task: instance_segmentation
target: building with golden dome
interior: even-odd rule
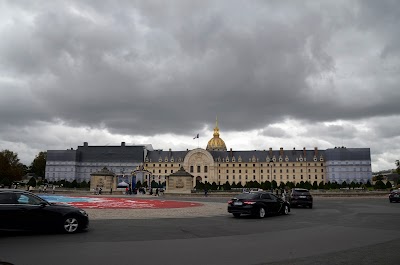
[[[371,161],[369,148],[339,148],[320,150],[316,147],[312,150],[300,149],[285,150],[281,147],[278,151],[271,148],[267,150],[235,151],[231,148],[227,150],[225,143],[220,137],[218,125],[218,120],[216,120],[213,136],[208,142],[206,149],[199,148],[183,151],[170,151],[156,150],[147,152],[144,163],[146,168],[152,173],[148,180],[163,183],[168,175],[174,173],[182,166],[189,173],[195,177],[194,185],[198,182],[214,183],[221,185],[227,182],[232,185],[240,183],[244,186],[248,181],[255,181],[259,183],[276,181],[278,185],[289,182],[296,184],[302,182],[322,184],[329,181],[335,181],[339,183],[345,181],[349,183],[352,181],[365,183],[371,179]]]
[[[219,136],[218,119],[216,119],[216,126],[214,129],[213,138],[209,140],[209,141],[206,148],[207,151],[226,151],[227,149],[225,143]]]
[[[260,150],[250,150],[246,151],[227,149],[225,142],[221,139],[217,119],[213,136],[208,142],[206,149],[199,148],[183,151],[161,150],[153,149],[151,145],[133,146],[126,146],[123,141],[120,146],[89,146],[87,142],[75,150],[47,150],[46,179],[50,181],[66,180],[70,181],[77,180],[78,182],[90,180],[90,173],[98,171],[105,166],[117,174],[129,174],[141,165],[147,170],[141,181],[164,183],[168,176],[176,172],[182,167],[195,178],[193,185],[197,182],[203,182],[214,183],[218,185],[240,183],[244,186],[246,182],[255,181],[259,183],[276,181],[277,184],[291,182],[295,184],[305,182],[321,184],[329,181],[338,183],[347,182],[361,182],[365,183],[372,178],[370,148],[333,148],[325,150],[319,150],[316,146],[313,150],[299,149],[285,150],[281,147],[278,151],[271,148]]]

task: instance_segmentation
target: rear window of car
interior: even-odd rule
[[[310,194],[308,190],[295,190],[294,189],[293,194],[298,194],[309,195]]]
[[[240,194],[236,196],[235,197],[235,198],[240,199],[255,199],[260,197],[261,196],[257,193],[244,193]]]

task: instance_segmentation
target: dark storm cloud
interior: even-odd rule
[[[213,129],[215,115],[219,117],[220,127],[227,131],[240,131],[266,128],[261,135],[280,137],[290,135],[271,125],[288,119],[299,120],[309,127],[308,132],[315,132],[334,141],[336,136],[355,140],[360,132],[357,128],[332,125],[319,128],[312,125],[335,120],[351,121],[369,117],[398,116],[400,110],[397,106],[400,98],[399,81],[399,39],[398,34],[400,11],[398,1],[334,1],[330,2],[264,1],[183,1],[8,1],[1,4],[0,14],[4,21],[0,26],[1,41],[0,46],[0,90],[5,97],[0,98],[0,120],[3,125],[0,130],[6,138],[6,127],[11,128],[23,124],[27,126],[36,122],[60,123],[72,127],[103,128],[112,133],[131,135],[152,135],[169,133],[194,135],[205,128]],[[391,132],[373,132],[380,135],[394,136],[397,131],[390,127]]]
[[[31,26],[16,23],[4,30],[11,41],[2,45],[2,64],[10,67],[7,71],[18,71],[27,75],[40,75],[40,79],[33,78],[31,85],[33,93],[54,116],[75,125],[97,126],[101,123],[115,131],[137,133],[147,133],[149,129],[180,132],[186,128],[209,122],[218,113],[223,119],[226,129],[253,128],[277,119],[279,115],[295,115],[298,110],[308,106],[305,78],[309,75],[332,67],[332,60],[323,52],[322,47],[327,40],[329,29],[321,26],[323,19],[320,14],[303,9],[305,13],[294,19],[269,18],[269,14],[283,7],[252,4],[244,13],[234,10],[244,3],[238,2],[226,11],[221,6],[210,3],[194,6],[187,4],[171,7],[159,2],[155,4],[140,3],[136,5],[115,6],[112,13],[109,5],[89,6],[90,2],[70,4],[63,4],[61,8],[37,7]],[[256,15],[253,20],[252,12],[259,8]],[[23,52],[10,52],[16,47]],[[236,121],[245,119],[247,124]]]

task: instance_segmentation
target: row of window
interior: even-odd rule
[[[283,163],[277,164],[273,163],[275,164],[266,164],[265,168],[266,167],[271,167],[269,166],[278,167],[283,167]],[[298,166],[302,167],[303,165],[301,162],[299,165],[295,163],[294,163],[291,165],[294,167]],[[226,164],[226,167],[230,167],[229,165],[231,165],[231,167],[234,167],[237,165],[235,164]],[[311,163],[308,163],[304,165],[307,166],[312,166]],[[176,165],[172,164],[170,164],[170,167],[176,167]],[[314,166],[318,167],[318,163],[314,163],[313,167]],[[320,163],[320,166],[324,167],[324,163]],[[242,167],[242,164],[238,164],[237,163],[238,167]],[[152,167],[155,168],[157,164],[153,164]],[[162,167],[162,164],[158,164],[158,167]],[[164,164],[164,167],[168,167],[168,164]],[[256,167],[257,164],[252,164],[253,167]],[[260,167],[264,167],[264,165],[260,163]],[[290,164],[286,163],[286,167],[289,167],[289,165]],[[245,166],[243,167],[248,167],[248,164],[244,164]],[[146,167],[149,167],[149,164],[146,164]],[[218,164],[218,167],[221,167],[221,164]],[[178,167],[182,166],[180,165],[182,164],[178,164]],[[224,166],[223,164],[222,166]]]
[[[277,180],[277,176],[275,175],[271,176],[273,177],[268,176],[267,175],[266,180]],[[225,179],[229,181],[230,179],[235,180],[235,175],[231,176],[227,175]],[[307,178],[307,176],[300,175],[300,179],[302,180]],[[282,180],[284,179],[283,175],[279,175],[279,179]],[[248,175],[246,175],[245,174],[244,179],[247,180],[249,179]],[[290,176],[288,175],[286,175],[286,180],[290,180]],[[312,176],[310,175],[308,175],[308,180],[312,180]],[[314,179],[316,180],[318,179],[318,175],[314,175]],[[262,174],[261,176],[261,181],[265,180],[264,179],[264,177]],[[252,180],[256,180],[256,176],[254,174]],[[322,180],[324,179],[324,175],[321,175],[320,178]],[[238,179],[241,180],[242,178],[241,174],[240,176],[239,174]],[[292,179],[295,180],[296,178],[295,174],[294,176],[293,174]],[[220,176],[219,174],[218,179],[221,180],[221,175]]]
[[[273,173],[277,173],[277,169],[273,169]],[[261,168],[260,173],[264,173],[264,170],[262,169]],[[268,169],[267,168],[266,173],[270,173],[270,170]],[[281,169],[280,168],[279,173],[283,173],[283,170]],[[314,172],[317,173],[318,171],[318,169],[314,169]],[[324,171],[324,169],[320,169],[320,172],[323,173]],[[296,173],[296,170],[294,169],[291,171],[294,173]],[[289,173],[289,169],[286,169],[286,173]],[[303,169],[300,169],[300,173],[303,173]],[[232,173],[236,173],[236,170],[232,170]],[[242,173],[242,170],[238,170],[238,173]],[[249,170],[245,169],[245,173],[248,173],[248,171]],[[228,170],[227,168],[226,173],[229,173],[229,169]],[[256,169],[255,171],[254,169],[252,173],[256,173]],[[311,169],[308,169],[309,174],[311,171]],[[221,173],[221,170],[219,170],[219,173]]]

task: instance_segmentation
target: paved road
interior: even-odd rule
[[[31,264],[142,264],[279,264],[398,264],[400,259],[400,204],[390,204],[386,198],[315,198],[314,209],[294,208],[289,216],[274,216],[261,219],[246,217],[237,219],[224,212],[216,216],[185,218],[118,219],[92,219],[90,231],[73,235],[22,233],[2,234],[0,240],[0,259],[19,265]],[[218,202],[226,202],[226,198],[194,198],[193,200],[219,205]],[[185,200],[192,200],[188,198],[181,198]]]

